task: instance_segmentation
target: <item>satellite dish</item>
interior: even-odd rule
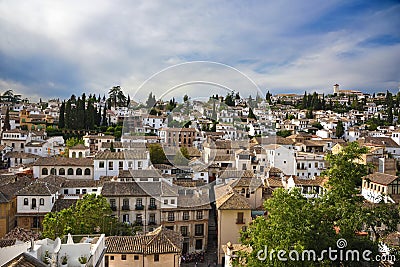
[[[54,253],[58,253],[60,251],[61,247],[61,240],[58,236],[55,240],[53,248],[54,249]]]

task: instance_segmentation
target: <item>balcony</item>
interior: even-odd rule
[[[143,222],[138,220],[136,221],[135,221],[134,225],[137,226],[143,226]]]
[[[111,206],[111,210],[114,211],[118,210],[117,209],[117,207],[115,206]]]
[[[236,220],[236,224],[245,224],[245,220],[242,218],[237,218]]]
[[[143,207],[145,206],[136,204],[135,206],[135,210],[142,210],[145,208]]]
[[[148,221],[148,225],[157,225],[156,221]]]
[[[149,205],[148,208],[150,210],[156,210],[157,209],[157,205]]]
[[[204,236],[204,232],[195,232],[195,236],[198,237]]]
[[[122,208],[123,211],[129,211],[130,209],[129,205],[123,205]]]

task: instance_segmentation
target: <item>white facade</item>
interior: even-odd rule
[[[286,148],[280,145],[268,145],[264,147],[264,148],[266,152],[267,160],[269,167],[275,167],[279,169],[286,175],[295,175],[296,171],[296,158],[295,160],[296,153],[294,150]]]

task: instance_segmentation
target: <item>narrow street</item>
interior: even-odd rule
[[[211,202],[211,208],[212,208],[209,213],[208,236],[208,242],[204,259],[203,263],[198,262],[197,265],[199,267],[206,267],[217,266],[217,232],[216,211],[215,202]],[[181,266],[186,267],[192,266],[196,266],[196,262],[192,262],[190,263],[181,263]],[[210,191],[210,200],[214,200],[214,192],[213,187]]]

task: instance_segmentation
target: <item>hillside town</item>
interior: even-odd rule
[[[2,92],[0,99],[1,116],[0,169],[0,266],[234,266],[241,254],[255,249],[242,242],[244,233],[261,217],[268,218],[269,211],[264,204],[268,200],[275,198],[274,191],[298,189],[305,201],[317,201],[330,191],[330,163],[327,157],[340,154],[353,144],[366,149],[357,159],[357,163],[368,167],[368,171],[356,185],[365,205],[394,205],[397,209],[400,199],[400,122],[400,94],[387,91],[370,94],[342,88],[336,83],[327,95],[311,91],[303,94],[274,94],[268,91],[251,96],[243,96],[238,92],[228,92],[224,95],[211,95],[207,101],[192,100],[190,95],[184,95],[182,99],[159,99],[151,92],[143,104],[126,93],[120,86],[113,86],[105,95],[73,95],[68,99],[41,99],[37,103],[10,90]],[[400,247],[400,227],[394,230],[379,221],[373,221],[374,228],[365,225],[357,234],[371,241],[378,241],[388,252]],[[342,226],[335,228],[337,232],[346,231]],[[389,260],[386,267],[394,263]]]

